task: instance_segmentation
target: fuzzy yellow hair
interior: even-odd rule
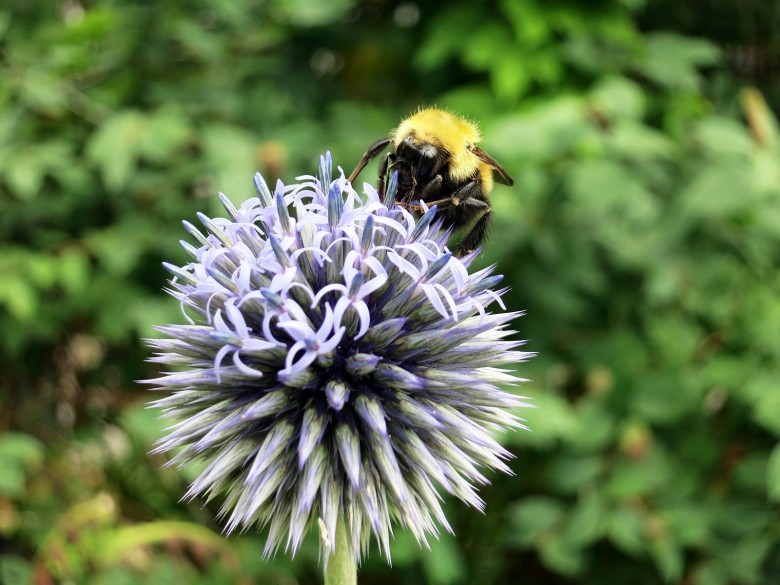
[[[480,141],[481,135],[478,126],[472,122],[443,110],[435,108],[427,108],[419,111],[402,120],[394,134],[394,144],[396,148],[409,136],[413,136],[417,144],[430,144],[449,153],[450,157],[449,176],[456,181],[464,180],[471,176],[483,164],[468,148]],[[487,187],[492,186],[492,177],[488,171],[491,183]],[[485,182],[485,173],[481,173]]]

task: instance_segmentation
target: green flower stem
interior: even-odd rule
[[[357,585],[357,568],[354,555],[351,549],[347,539],[345,524],[343,517],[339,517],[336,529],[336,537],[335,550],[329,557],[325,574],[325,585]]]

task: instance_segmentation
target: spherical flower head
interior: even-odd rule
[[[308,176],[291,185],[277,184],[273,195],[259,174],[254,178],[258,195],[236,208],[221,194],[229,218],[199,217],[206,233],[185,221],[185,227],[198,244],[181,243],[193,260],[181,268],[165,264],[173,276],[168,292],[179,300],[189,324],[159,327],[168,338],[148,340],[157,353],[151,360],[178,368],[149,383],[170,394],[153,403],[176,421],[156,448],[157,453],[179,449],[170,463],[204,462],[206,467],[189,488],[186,498],[225,496],[221,510],[228,532],[257,525],[269,527],[265,554],[273,554],[282,543],[294,555],[310,527],[319,520],[325,532],[322,547],[333,547],[338,516],[343,518],[353,554],[359,563],[373,534],[388,559],[393,522],[406,527],[423,543],[442,526],[451,531],[440,504],[440,489],[482,510],[483,504],[474,486],[487,483],[486,468],[510,472],[505,462],[511,455],[492,436],[493,431],[522,426],[514,412],[524,399],[497,387],[521,381],[500,367],[525,360],[505,325],[520,313],[488,313],[489,305],[501,303],[500,276],[491,275],[492,268],[468,273],[473,254],[459,260],[446,249],[448,233],[435,218],[435,207],[416,220],[405,208],[393,206],[393,181],[383,202],[369,184],[362,199],[343,175],[332,180],[330,154],[321,158],[318,177]]]

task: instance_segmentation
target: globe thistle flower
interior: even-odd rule
[[[269,528],[265,554],[273,554],[282,544],[294,555],[312,524],[319,519],[326,534],[322,546],[333,548],[340,516],[356,562],[365,554],[372,534],[387,557],[394,522],[410,530],[422,544],[442,527],[451,532],[440,503],[440,489],[481,510],[484,506],[475,486],[487,483],[485,469],[511,472],[505,462],[511,455],[490,434],[497,430],[522,426],[512,410],[525,402],[497,386],[521,381],[500,367],[525,360],[506,327],[518,312],[488,313],[489,304],[501,304],[500,276],[492,275],[492,268],[468,273],[474,254],[458,260],[446,247],[447,235],[431,208],[418,221],[404,208],[392,207],[395,187],[391,182],[385,202],[369,184],[362,199],[343,175],[332,180],[330,154],[320,159],[319,177],[307,176],[292,185],[277,184],[273,195],[260,175],[255,178],[257,196],[236,207],[221,193],[228,218],[198,217],[206,232],[185,221],[185,228],[197,243],[181,242],[193,261],[181,267],[165,264],[173,276],[168,292],[179,300],[189,324],[159,327],[167,338],[148,340],[156,353],[152,360],[179,369],[149,382],[170,394],[152,403],[175,421],[156,448],[157,453],[178,450],[169,463],[205,462],[205,468],[188,490],[186,498],[225,496],[221,511],[228,533],[256,525]]]

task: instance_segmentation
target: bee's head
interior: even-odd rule
[[[433,178],[439,171],[446,161],[448,157],[446,151],[429,141],[417,137],[414,133],[411,133],[401,140],[396,149],[396,154],[399,159],[409,162],[415,170],[415,174],[418,180],[427,180]]]

